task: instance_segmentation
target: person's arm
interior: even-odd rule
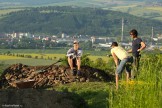
[[[115,53],[112,53],[113,58],[116,66],[117,67],[119,63],[117,56],[116,57]]]
[[[132,52],[132,49],[131,49],[126,52],[130,53]]]
[[[67,51],[67,55],[65,56],[70,57],[74,56],[74,52],[73,54],[72,49],[70,49]]]
[[[146,45],[143,41],[139,44],[141,44],[141,47],[136,51],[141,51],[146,48]]]
[[[83,53],[81,49],[79,51],[78,49],[77,56],[77,57],[81,57]]]

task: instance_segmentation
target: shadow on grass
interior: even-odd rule
[[[66,92],[60,92],[52,90],[33,89],[32,89],[9,89],[5,90],[0,90],[0,97],[2,97],[4,98],[0,98],[0,107],[10,107],[25,108],[87,108],[87,105],[83,98],[81,98],[78,94]]]
[[[82,96],[88,104],[88,107],[91,108],[107,108],[108,104],[107,100],[108,96],[108,93],[104,91],[88,91],[80,93],[80,96]]]

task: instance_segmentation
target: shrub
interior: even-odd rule
[[[28,58],[32,58],[32,56],[30,55],[25,55],[24,57]]]
[[[35,56],[35,59],[38,59],[38,56]]]

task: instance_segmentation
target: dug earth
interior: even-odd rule
[[[46,88],[60,84],[65,84],[75,82],[84,82],[103,81],[113,81],[114,76],[112,75],[110,75],[101,70],[97,69],[87,66],[82,66],[81,68],[81,72],[82,72],[81,76],[76,76],[72,75],[69,67],[64,66],[60,65],[44,66],[31,66],[20,64],[14,64],[5,69],[4,71],[0,77],[0,85],[1,89],[14,88],[19,88],[17,89],[26,88]]]

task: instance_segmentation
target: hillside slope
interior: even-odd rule
[[[161,32],[162,24],[162,22],[142,18],[134,16],[124,13],[113,11],[90,8],[67,7],[41,7],[39,8],[33,8],[20,11],[11,13],[4,16],[3,17],[0,21],[0,30],[1,34],[2,32],[6,33],[15,31],[16,32],[26,32],[37,33],[56,34],[61,33],[63,32],[69,34],[83,34],[88,35],[109,36],[117,36],[121,35],[121,32],[122,18],[124,18],[124,35],[129,35],[129,31],[134,28],[138,30],[141,34],[139,35],[144,35],[146,36],[151,34],[151,30],[153,26],[154,28],[154,32],[159,33]]]
[[[21,8],[22,10],[22,7],[32,7],[49,6],[72,6],[85,7],[100,8],[108,10],[113,10],[128,13],[137,16],[162,21],[162,11],[161,13],[162,7],[162,0],[0,0],[0,9],[9,8]],[[0,11],[1,13],[1,9]]]

